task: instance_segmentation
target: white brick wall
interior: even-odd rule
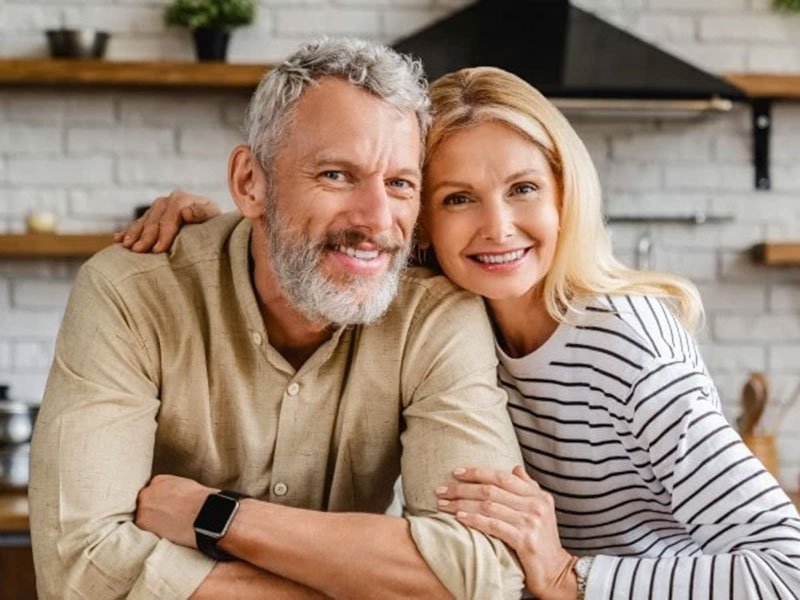
[[[652,236],[654,266],[692,277],[700,286],[707,310],[707,328],[700,336],[706,359],[721,392],[729,418],[736,417],[740,388],[751,370],[766,370],[778,405],[786,400],[800,378],[800,269],[766,269],[750,262],[747,248],[768,237],[800,238],[800,102],[775,105],[772,148],[774,190],[767,193],[753,191],[749,111],[739,107],[728,115],[686,122],[660,119],[600,120],[570,115],[598,165],[611,215],[681,215],[698,211],[733,217],[731,224],[695,226],[642,224],[612,225],[615,248],[622,259],[633,264],[637,239],[646,232]],[[26,213],[36,208],[55,211],[63,231],[104,231],[124,224],[136,206],[180,185],[216,197],[230,209],[225,179],[227,153],[239,140],[246,95],[236,92],[192,92],[0,88],[0,230],[22,231]],[[774,13],[770,0],[573,0],[577,4],[709,71],[800,72],[800,17]],[[407,34],[470,0],[261,0],[257,24],[235,31],[229,55],[233,62],[268,62],[282,58],[302,40],[319,33],[352,33],[386,42]],[[112,30],[109,59],[193,59],[189,33],[162,25],[161,12],[169,0],[0,0],[0,55],[33,56],[46,54],[42,29],[64,25],[96,25]],[[0,381],[10,382],[18,396],[38,397],[42,391],[60,314],[78,264],[74,261],[0,261]],[[800,472],[800,409],[779,430],[784,482],[796,489]]]

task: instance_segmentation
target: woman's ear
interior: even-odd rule
[[[229,189],[232,197],[243,216],[249,219],[259,219],[263,214],[267,189],[267,178],[262,167],[247,145],[239,145],[232,151],[228,165],[228,173]]]
[[[417,224],[416,237],[416,244],[418,248],[422,250],[426,250],[430,249],[431,243],[430,237],[428,233],[424,223],[424,219],[421,214]]]

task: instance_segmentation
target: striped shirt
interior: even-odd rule
[[[518,359],[507,356],[498,345],[500,383],[509,393],[509,407],[528,471],[554,498],[563,548],[577,555],[596,554],[587,583],[586,598],[696,598],[798,598],[800,594],[800,519],[789,499],[722,416],[718,394],[692,338],[658,298],[621,296],[598,299],[577,315],[575,324],[561,324],[548,341],[533,353]]]

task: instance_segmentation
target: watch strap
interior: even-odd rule
[[[214,538],[205,534],[195,530],[195,536],[198,549],[206,555],[216,560],[224,562],[235,560],[234,556],[217,547],[217,544],[221,538]],[[246,494],[228,490],[222,490],[213,494],[229,498],[237,501],[251,497]]]

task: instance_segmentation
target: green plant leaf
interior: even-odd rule
[[[773,6],[779,10],[790,11],[795,11],[800,12],[800,0],[773,0]]]
[[[165,22],[169,25],[183,26],[191,29],[204,28],[221,28],[225,29],[252,24],[255,17],[255,0],[175,0],[165,9]]]

